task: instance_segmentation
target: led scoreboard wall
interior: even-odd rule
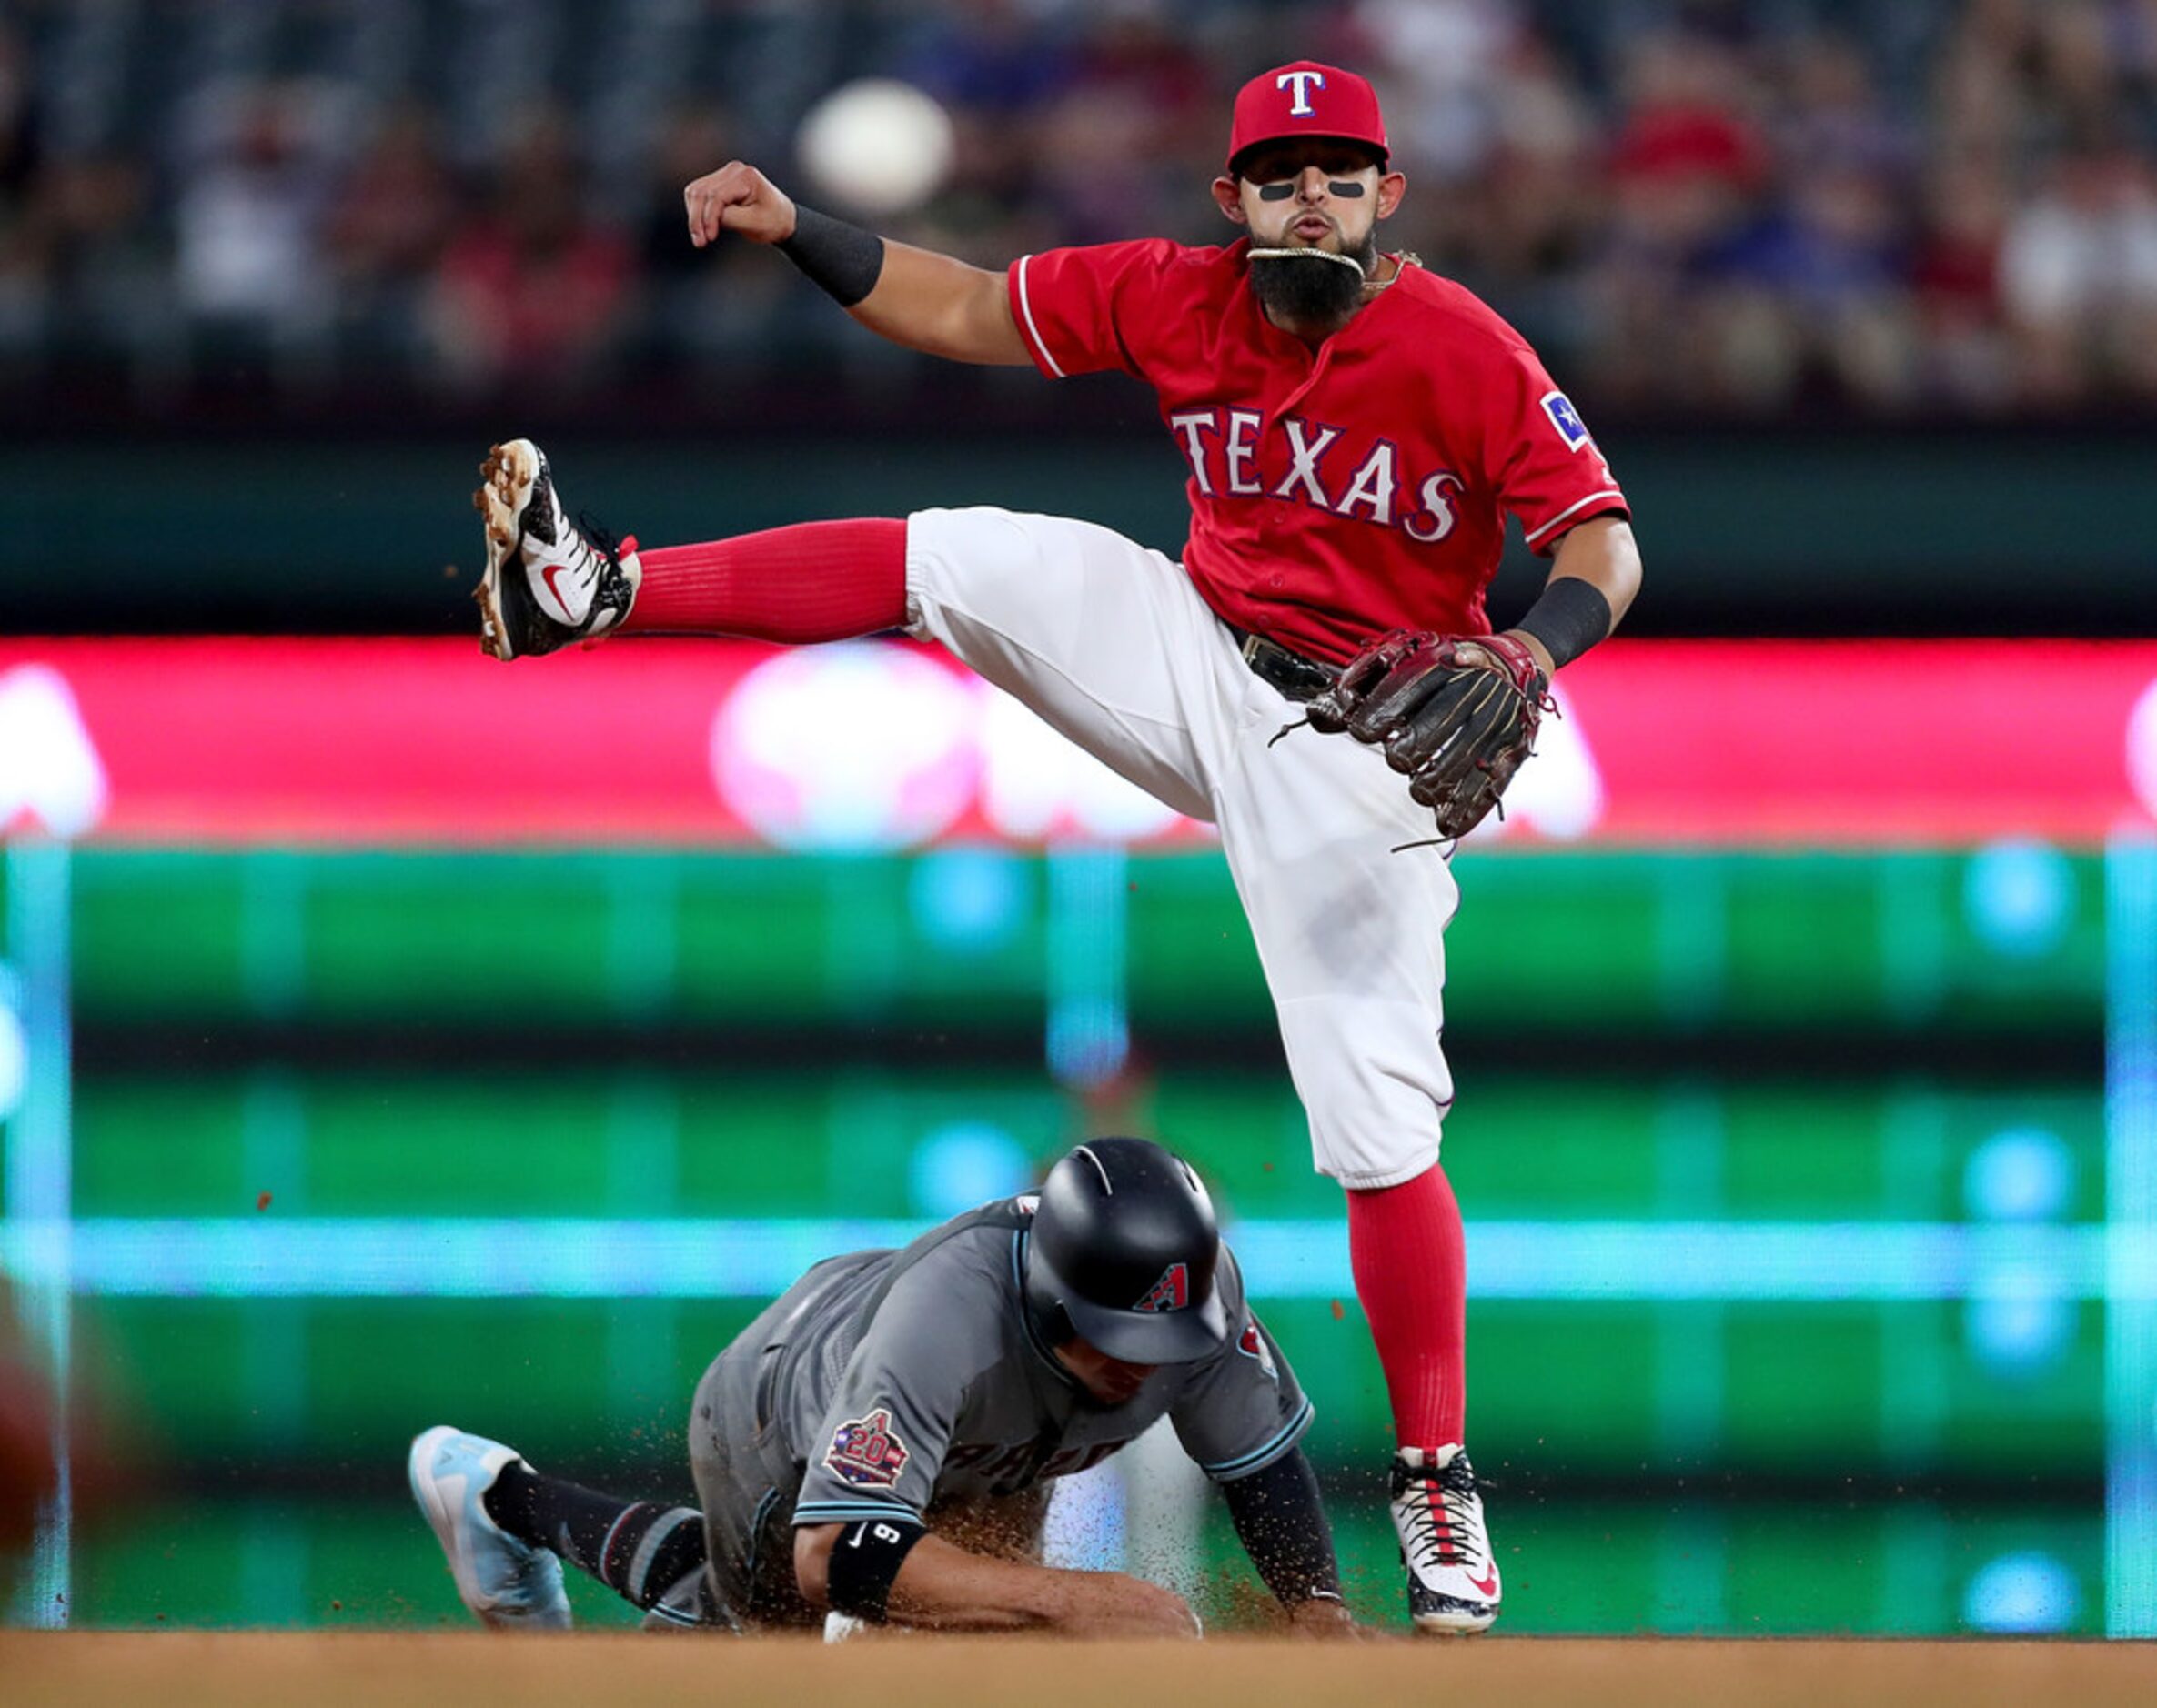
[[[1257,968],[1210,830],[1165,812],[928,649],[620,643],[503,671],[446,642],[0,643],[0,820],[7,829],[0,1093],[7,1150],[0,1251],[41,1346],[75,1367],[78,1399],[139,1418],[171,1492],[166,1527],[48,1537],[36,1584],[66,1583],[78,1618],[315,1622],[332,1595],[376,1618],[434,1617],[424,1532],[386,1499],[409,1432],[443,1416],[506,1436],[549,1462],[679,1490],[680,1411],[704,1360],[800,1267],[1016,1186],[1082,1131],[1136,1126],[1184,1148],[1215,1180],[1255,1292],[1313,1393],[1345,1547],[1387,1594],[1365,1472],[1386,1425],[1332,1185],[1314,1178]],[[1456,853],[1464,908],[1448,933],[1449,1166],[1469,1215],[1477,1462],[1499,1473],[1517,1629],[2157,1630],[2157,1480],[2150,1443],[2157,1172],[2157,646],[1654,644],[1618,641],[1566,671],[1544,742],[1495,821]],[[1652,1573],[1598,1570],[1612,1548],[1661,1562]],[[1233,1557],[1202,1522],[1195,1558]]]

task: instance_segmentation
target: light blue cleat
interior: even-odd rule
[[[442,1424],[416,1437],[408,1458],[411,1491],[444,1552],[464,1605],[489,1626],[507,1630],[568,1630],[573,1622],[559,1558],[508,1534],[486,1512],[482,1498],[504,1468],[521,1457],[508,1446]]]

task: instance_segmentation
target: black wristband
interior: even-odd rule
[[[1283,1604],[1292,1606],[1318,1596],[1340,1597],[1340,1579],[1333,1542],[1316,1479],[1299,1446],[1259,1471],[1221,1484],[1236,1532],[1262,1581]]]
[[[890,1520],[874,1519],[853,1522],[843,1527],[832,1551],[827,1570],[827,1597],[832,1610],[870,1623],[883,1623],[890,1590],[907,1555],[927,1532],[919,1522],[897,1514]]]
[[[1563,667],[1608,636],[1613,623],[1609,601],[1598,587],[1578,576],[1566,576],[1552,580],[1517,627],[1538,639],[1551,655],[1554,668]]]
[[[884,257],[884,239],[862,228],[796,204],[796,231],[775,246],[809,278],[847,308],[857,305],[872,291],[879,279]]]

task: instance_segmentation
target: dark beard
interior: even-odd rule
[[[1376,232],[1368,233],[1360,247],[1344,252],[1357,266],[1354,268],[1314,256],[1254,256],[1249,263],[1250,284],[1262,306],[1275,322],[1301,326],[1331,326],[1346,320],[1360,303],[1364,286],[1376,262]]]

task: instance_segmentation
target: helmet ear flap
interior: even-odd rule
[[[1042,1344],[1052,1349],[1063,1346],[1076,1336],[1076,1331],[1043,1261],[1039,1257],[1033,1241],[1028,1241],[1022,1287],[1022,1301],[1030,1326]]]

